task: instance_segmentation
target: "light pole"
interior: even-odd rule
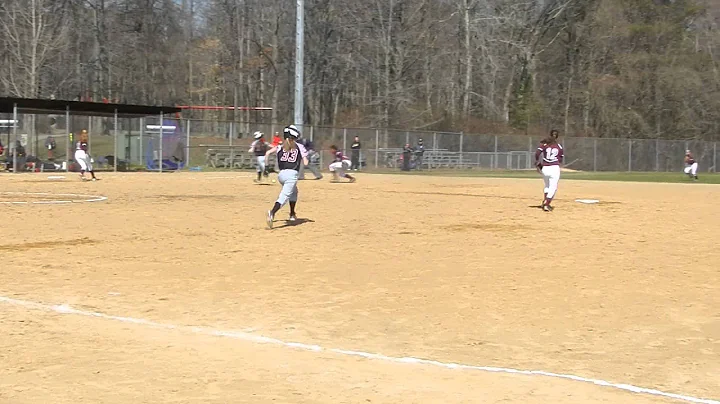
[[[298,126],[302,129],[304,122],[303,118],[304,104],[304,31],[304,0],[296,0],[296,29],[295,72],[294,124]]]

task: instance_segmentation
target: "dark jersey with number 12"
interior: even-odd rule
[[[301,153],[300,147],[296,145],[294,148],[287,151],[284,150],[282,146],[278,146],[278,150],[277,154],[278,160],[278,168],[281,170],[294,170],[299,171],[302,158]]]

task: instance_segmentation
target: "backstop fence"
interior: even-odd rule
[[[161,160],[165,169],[245,169],[253,167],[254,159],[248,151],[254,131],[264,132],[266,140],[271,141],[274,134],[282,136],[282,125],[277,124],[195,120],[157,117],[137,118],[71,117],[69,123],[63,115],[20,115],[15,123],[12,117],[3,115],[0,119],[0,140],[8,151],[19,144],[26,149],[26,154],[42,161],[52,160],[58,169],[64,169],[62,162],[72,162],[74,139],[69,135],[85,129],[89,132],[90,154],[103,165],[113,168],[112,161],[117,158],[119,170],[134,168],[156,169]],[[313,126],[302,127],[303,136],[313,140],[320,164],[327,164],[330,158],[329,147],[334,144],[348,155],[356,137],[361,144],[360,157],[362,170],[400,168],[404,145],[417,146],[421,138],[426,149],[421,163],[423,169],[495,169],[517,170],[532,169],[535,149],[540,141],[540,137],[496,134],[478,134],[363,128],[348,128]],[[692,150],[702,172],[717,172],[717,141],[562,137],[566,168],[586,171],[648,171],[665,172],[682,170],[684,150]]]

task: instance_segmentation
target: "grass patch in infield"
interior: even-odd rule
[[[681,172],[567,172],[563,172],[561,179],[566,180],[583,180],[606,181],[637,182],[672,183],[689,183],[720,184],[720,174],[710,173],[700,173],[698,181],[693,181]],[[539,179],[541,175],[533,170],[514,171],[504,170],[431,170],[404,172],[397,170],[382,170],[380,171],[370,171],[366,173],[434,176],[465,177],[506,178],[516,178]]]

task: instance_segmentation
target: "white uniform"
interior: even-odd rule
[[[76,150],[74,156],[75,160],[80,166],[82,171],[93,171],[92,163],[90,155],[86,151],[87,147],[87,143],[83,142],[77,142],[76,146]]]

